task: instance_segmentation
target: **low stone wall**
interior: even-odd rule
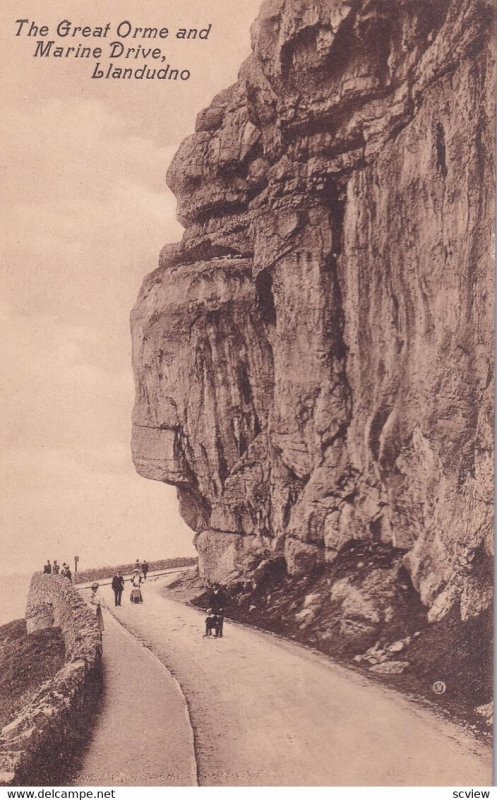
[[[123,575],[128,575],[132,573],[136,562],[131,563],[87,569],[73,575],[74,582],[78,584],[110,578],[118,571]],[[198,557],[180,557],[158,560],[149,562],[149,572],[194,566],[198,564]]]
[[[28,633],[51,627],[60,627],[65,643],[65,664],[52,679],[44,683],[18,716],[2,729],[0,736],[0,785],[53,785],[59,783],[82,740],[86,737],[89,723],[102,687],[102,650],[101,635],[94,613],[84,602],[68,579],[58,576],[35,574],[32,578],[27,601],[26,618]]]

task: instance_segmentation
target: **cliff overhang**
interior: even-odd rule
[[[158,268],[146,278],[131,317],[136,397],[133,419],[133,459],[140,475],[177,486],[181,514],[196,533],[201,572],[207,580],[236,581],[249,576],[266,560],[282,559],[291,576],[331,566],[344,548],[356,541],[396,549],[411,583],[434,622],[455,608],[463,621],[476,617],[490,606],[492,589],[493,321],[494,131],[495,77],[492,6],[483,0],[378,2],[325,0],[265,0],[252,32],[252,56],[242,65],[238,82],[219,94],[197,118],[196,132],[183,142],[168,171],[168,183],[178,199],[178,217],[186,229],[181,243],[164,246]]]

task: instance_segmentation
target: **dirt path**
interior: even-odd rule
[[[106,612],[104,616],[104,658],[105,682],[103,699],[88,748],[83,758],[82,767],[73,783],[80,786],[105,785],[125,786],[130,785],[158,786],[196,785],[196,767],[193,744],[193,735],[184,698],[177,683],[155,656],[126,631]]]
[[[395,693],[374,684],[297,645],[226,621],[224,639],[203,639],[203,614],[163,595],[164,579],[144,585],[144,605],[124,604],[116,613],[129,630],[141,639],[176,676],[187,699],[194,730],[200,785],[488,785],[491,780],[491,752],[454,726],[417,707]]]

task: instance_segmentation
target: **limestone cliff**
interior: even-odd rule
[[[252,574],[263,561],[280,558],[292,576],[328,567],[357,539],[393,549],[395,566],[383,575],[363,574],[362,588],[372,594],[406,571],[433,621],[457,607],[464,621],[489,606],[492,580],[492,446],[494,91],[492,4],[479,0],[265,0],[253,30],[253,54],[242,67],[238,83],[219,94],[197,118],[196,132],[183,142],[168,171],[168,183],[178,199],[178,217],[186,229],[182,242],[163,248],[158,269],[146,277],[132,316],[133,354],[136,383],[133,436],[133,460],[141,476],[177,485],[182,515],[195,532],[201,567],[207,578],[228,581]],[[347,605],[343,587],[335,585],[336,601]]]

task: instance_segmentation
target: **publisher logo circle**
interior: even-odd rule
[[[432,689],[435,694],[440,695],[444,694],[446,691],[446,684],[442,681],[437,681],[433,683]]]

